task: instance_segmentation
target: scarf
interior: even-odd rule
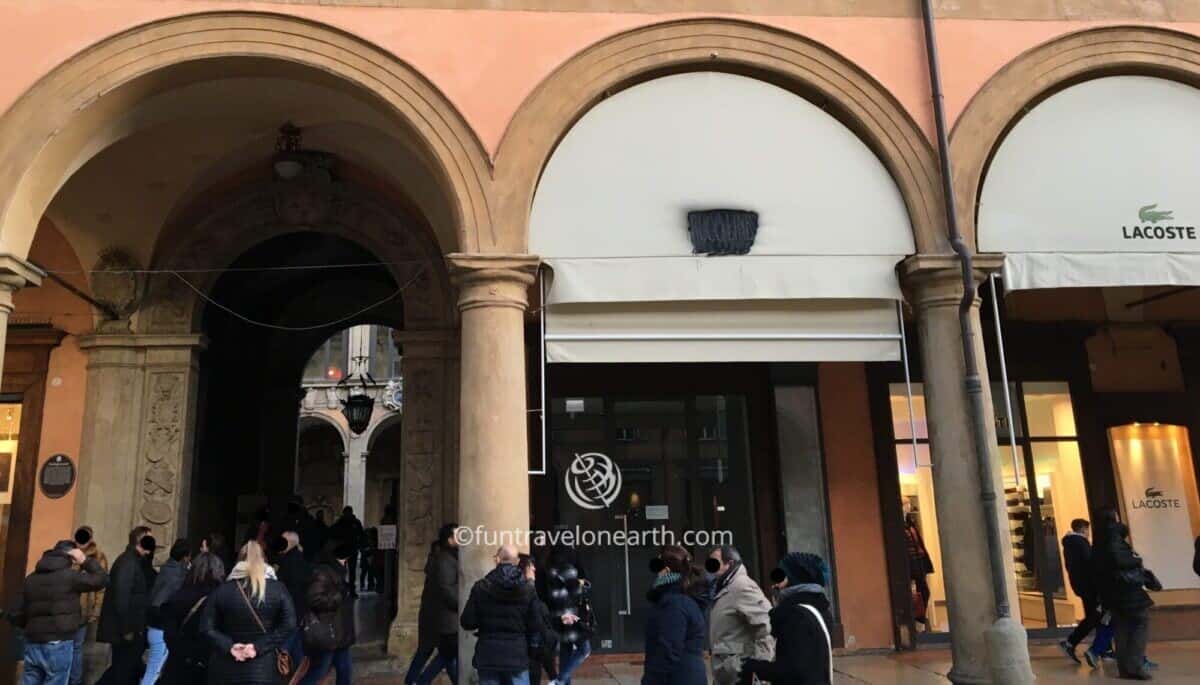
[[[788,586],[780,591],[779,596],[781,600],[795,594],[803,593],[824,594],[824,587],[818,584],[808,583],[792,586]]]
[[[227,580],[240,580],[248,577],[247,570],[247,563],[243,561],[237,563],[227,576]],[[266,569],[265,578],[272,580],[277,580],[276,572],[272,566],[266,564]]]
[[[674,583],[678,583],[682,577],[680,573],[674,572],[668,572],[658,576],[655,579],[652,587],[657,588]]]
[[[721,594],[728,586],[742,567],[741,561],[734,561],[724,576],[719,577],[713,587],[713,596]]]

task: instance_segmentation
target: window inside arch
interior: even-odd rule
[[[370,356],[368,368],[371,376],[377,381],[382,382],[401,377],[401,357],[400,350],[393,336],[393,329],[381,326],[371,326],[369,333],[369,352]]]
[[[305,368],[303,379],[305,383],[336,383],[347,375],[349,367],[349,356],[348,351],[349,345],[350,329],[345,329],[331,336],[310,358]]]

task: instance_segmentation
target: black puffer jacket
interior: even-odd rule
[[[291,597],[298,620],[303,618],[308,612],[307,591],[313,575],[313,566],[305,557],[303,552],[297,548],[293,548],[280,558],[278,569],[278,578],[286,587]]]
[[[356,641],[356,630],[354,618],[354,604],[351,594],[351,587],[344,581],[345,567],[334,561],[324,564],[318,565],[312,575],[312,579],[306,594],[306,601],[311,612],[324,622],[333,624],[338,648],[345,648],[354,645]]]
[[[161,618],[160,611],[163,604],[183,586],[187,573],[187,568],[180,562],[170,558],[159,571],[154,581],[150,594],[150,604],[147,619],[148,626],[160,629],[164,627]]]
[[[144,562],[133,546],[128,546],[113,564],[109,572],[110,580],[104,599],[99,620],[97,637],[100,642],[115,644],[125,642],[125,636],[132,634],[136,640],[145,633],[151,584],[146,575]]]
[[[1129,580],[1131,576],[1137,576],[1137,571],[1143,568],[1143,562],[1126,539],[1128,528],[1120,522],[1110,521],[1102,524],[1097,533],[1091,556],[1095,584],[1100,596],[1102,606],[1107,609],[1129,612],[1150,608],[1154,603],[1140,581]]]
[[[457,549],[435,542],[431,549],[425,565],[425,576],[418,617],[419,648],[423,649],[435,647],[442,635],[456,634],[458,630],[458,562]]]
[[[211,646],[202,632],[203,622],[203,604],[197,605],[202,598],[207,602],[207,596],[220,585],[214,584],[186,584],[164,603],[160,609],[165,641],[169,651],[167,666],[163,682],[169,683],[174,681],[166,677],[185,661],[190,660],[194,663],[207,663],[210,656]]]
[[[33,643],[43,643],[61,640],[71,640],[82,623],[80,594],[104,589],[109,578],[96,559],[86,559],[81,571],[75,569],[71,558],[64,552],[49,550],[38,562],[33,573],[26,578],[12,613],[13,624],[25,629],[26,641]]]
[[[693,588],[685,593],[679,580],[664,584],[656,584],[646,595],[652,605],[647,616],[645,632],[645,662],[642,685],[705,685],[707,678],[703,652],[707,631],[704,611],[707,606],[707,599],[702,588]]]
[[[527,644],[529,636],[538,630],[538,619],[533,604],[535,595],[533,585],[526,580],[518,566],[502,563],[474,584],[461,617],[462,629],[476,632],[478,639],[472,665],[477,669],[513,673],[528,670],[529,664]]]
[[[268,578],[264,597],[261,602],[250,599],[264,628],[259,626],[238,585],[246,581],[227,581],[215,590],[205,603],[202,630],[212,647],[208,671],[208,682],[214,685],[230,683],[273,685],[280,680],[276,670],[276,653],[296,629],[296,619],[291,599],[282,583]],[[258,657],[248,661],[236,662],[230,654],[231,646],[240,643],[253,644]],[[247,582],[244,593],[249,597],[251,590]]]
[[[743,682],[748,682],[745,677],[751,673],[766,681],[781,685],[829,685],[832,681],[829,637],[826,632],[831,623],[828,598],[821,592],[796,591],[784,595],[770,614],[772,633],[776,640],[776,659],[772,662],[753,659],[747,660],[743,666]],[[826,624],[825,630],[810,610],[800,605],[806,605],[817,610]]]

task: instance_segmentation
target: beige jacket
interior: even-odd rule
[[[98,591],[80,594],[81,614],[85,623],[93,623],[98,622],[105,592],[102,588]],[[89,544],[81,548],[87,558],[96,559],[105,571],[109,571],[109,564],[107,558],[97,545],[93,539]]]
[[[713,678],[717,683],[724,684],[736,683],[742,659],[751,658],[773,661],[775,642],[771,635],[769,613],[771,605],[760,588],[750,577],[743,566],[739,565],[734,571],[731,580],[715,596],[709,619],[709,638],[712,655]]]

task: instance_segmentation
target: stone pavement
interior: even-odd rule
[[[835,685],[943,685],[949,682],[945,676],[950,667],[949,651],[945,649],[930,649],[897,654],[848,656],[835,659]],[[1038,645],[1031,648],[1034,668],[1040,685],[1065,685],[1091,683],[1126,682],[1118,680],[1115,663],[1106,662],[1102,671],[1094,671],[1085,665],[1076,667],[1052,645]],[[1149,652],[1151,657],[1160,663],[1153,682],[1165,685],[1194,685],[1200,682],[1200,642],[1152,642]],[[607,657],[590,659],[573,680],[576,685],[640,685],[641,664]],[[367,685],[399,685],[402,673],[355,678],[355,682]],[[444,676],[437,682],[447,683]]]

